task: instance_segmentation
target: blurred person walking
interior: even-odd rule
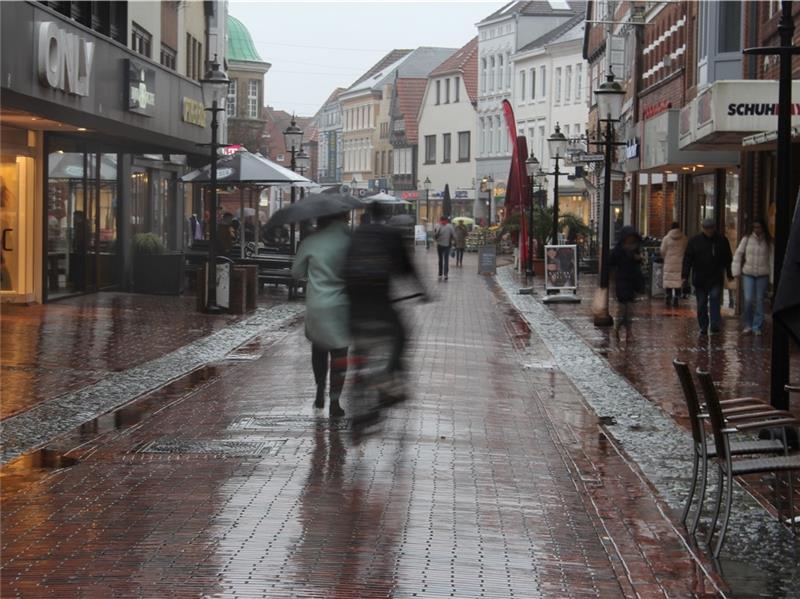
[[[467,234],[468,234],[467,228],[463,221],[460,221],[456,226],[454,232],[454,243],[456,255],[456,267],[463,267],[463,258],[465,250]]]
[[[751,232],[742,239],[733,257],[732,272],[734,276],[741,277],[744,295],[743,322],[744,326],[743,333],[761,335],[763,330],[764,316],[764,301],[770,277],[772,260],[772,242],[765,223],[760,217],[753,222]]]
[[[354,342],[357,348],[359,341],[373,335],[376,330],[387,332],[391,339],[391,350],[385,373],[396,382],[393,393],[400,397],[404,394],[401,380],[395,379],[405,371],[403,358],[407,337],[405,327],[390,295],[392,283],[402,276],[410,277],[421,291],[420,295],[426,297],[425,289],[403,242],[402,231],[385,223],[386,215],[382,205],[376,202],[370,205],[371,222],[361,224],[354,233],[347,257],[345,269],[346,290],[350,304],[350,323]]]
[[[641,251],[641,236],[632,226],[624,226],[621,231],[619,240],[611,252],[609,264],[614,274],[615,292],[619,307],[618,314],[614,324],[614,333],[617,341],[620,340],[619,329],[624,326],[626,333],[626,342],[633,340],[632,328],[633,304],[637,294],[644,293],[644,279],[641,267],[643,259]]]
[[[448,280],[449,270],[449,262],[451,246],[453,243],[455,235],[455,231],[448,218],[444,216],[442,216],[434,233],[434,238],[437,244],[438,258],[438,278]]]
[[[729,280],[734,277],[731,270],[732,260],[732,252],[727,238],[717,232],[716,224],[713,218],[707,218],[702,223],[702,232],[688,240],[683,262],[682,277],[685,282],[690,276],[697,300],[697,316],[701,336],[718,333],[721,327],[721,311],[722,291],[726,273]]]
[[[673,222],[668,233],[664,236],[660,248],[660,254],[663,260],[663,286],[665,290],[667,307],[677,307],[683,286],[682,271],[683,261],[688,239],[681,231],[679,223]]]
[[[296,279],[307,279],[306,296],[305,334],[312,344],[312,366],[317,389],[314,404],[315,408],[323,408],[327,377],[330,363],[330,398],[329,413],[331,417],[340,417],[345,414],[339,402],[346,375],[348,347],[350,343],[350,332],[349,321],[350,305],[345,287],[344,268],[351,241],[348,224],[348,213],[317,218],[317,231],[302,240],[292,266],[292,276]]]

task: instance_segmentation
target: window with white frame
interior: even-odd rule
[[[541,89],[540,98],[542,99],[546,98],[546,66],[541,66],[539,74],[540,82],[540,91]]]
[[[450,78],[446,78],[444,81],[445,89],[445,103],[450,103]]]
[[[494,122],[494,118],[490,116],[491,117],[487,117],[488,123],[488,132],[487,149],[487,153],[492,154],[495,152]]]
[[[479,136],[479,153],[481,156],[485,154],[485,144],[486,138],[485,121],[483,117],[480,117],[479,120],[478,132]]]
[[[458,133],[458,162],[468,162],[472,156],[470,155],[471,149],[471,135],[470,131],[462,131]]]
[[[443,147],[443,157],[442,162],[447,163],[451,162],[451,151],[452,141],[450,133],[446,133],[442,135]]]
[[[454,102],[457,103],[460,101],[460,83],[461,79],[457,76],[454,80]]]
[[[439,105],[441,102],[441,80],[437,80],[436,83],[436,105]]]
[[[258,80],[248,80],[248,117],[252,119],[258,118],[259,106],[259,84]]]
[[[497,152],[500,153],[503,151],[502,135],[501,120],[499,115],[495,117],[495,128],[496,142]]]
[[[526,73],[523,69],[520,73],[520,100],[525,102],[526,88]]]
[[[504,79],[504,58],[502,54],[498,58],[498,63],[497,86],[501,91],[504,87],[503,81]]]
[[[435,164],[436,158],[436,135],[425,135],[425,164]]]
[[[560,66],[555,69],[554,82],[555,87],[554,92],[554,103],[559,104],[561,100],[561,78],[562,70]]]
[[[564,101],[568,103],[571,99],[572,83],[572,67],[568,65],[565,69],[565,91]]]
[[[575,68],[575,100],[577,101],[581,100],[582,92],[582,64],[577,64]]]
[[[487,62],[486,58],[481,58],[481,81],[480,85],[482,94],[487,91]]]
[[[235,79],[231,79],[228,84],[228,90],[226,104],[226,113],[228,117],[236,118],[237,114],[237,85],[238,81]]]
[[[511,76],[511,66],[510,53],[506,52],[505,56],[506,66],[506,75],[507,87],[510,88],[512,84]]]
[[[490,59],[489,83],[489,91],[494,91],[495,87],[495,78],[496,64],[496,60],[493,55]]]
[[[530,99],[533,100],[536,98],[536,69],[531,67],[530,72]]]

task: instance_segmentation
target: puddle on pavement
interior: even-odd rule
[[[261,337],[259,336],[243,344],[229,352],[224,359],[227,361],[251,361],[259,359],[264,353],[266,347]]]
[[[85,446],[90,447],[102,443],[103,437],[130,429],[152,415],[165,409],[186,398],[192,393],[209,384],[220,376],[221,370],[220,366],[211,364],[201,367],[182,376],[162,387],[147,393],[120,408],[92,419],[50,442],[47,447],[27,453],[3,466],[0,471],[4,492],[9,491],[23,483],[32,482],[56,470],[66,468],[79,463],[79,458],[68,455]]]

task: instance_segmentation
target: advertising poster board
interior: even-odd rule
[[[545,245],[545,285],[547,290],[568,290],[573,291],[577,289],[577,245]]]
[[[217,305],[226,309],[230,307],[230,263],[218,263],[216,270],[217,300]]]
[[[414,237],[415,243],[426,243],[427,239],[427,233],[424,225],[418,225],[420,224],[414,226]]]
[[[493,244],[479,247],[478,254],[478,274],[489,274],[494,275],[496,272],[496,246]]]

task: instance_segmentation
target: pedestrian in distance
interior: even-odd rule
[[[683,261],[682,276],[685,282],[691,277],[697,302],[697,316],[701,336],[721,332],[721,310],[722,292],[726,274],[729,281],[733,278],[732,269],[732,253],[728,240],[717,231],[714,219],[708,218],[702,222],[702,232],[694,236],[688,241]]]
[[[679,223],[673,222],[668,233],[664,236],[660,248],[660,254],[663,260],[663,286],[665,291],[667,307],[677,307],[683,286],[682,270],[684,254],[689,239],[681,232]]]
[[[734,255],[732,269],[733,274],[741,279],[744,295],[743,324],[743,333],[761,335],[763,330],[764,316],[764,300],[770,279],[773,247],[765,222],[759,218],[753,222],[751,232],[742,239]]]
[[[462,220],[456,226],[454,230],[454,241],[456,256],[456,267],[463,267],[463,260],[466,244],[466,240],[468,232],[466,226]]]
[[[349,320],[350,306],[345,287],[344,270],[347,255],[351,241],[348,223],[348,213],[317,218],[317,231],[302,240],[292,266],[292,276],[297,280],[306,279],[306,300],[305,333],[312,345],[312,367],[316,384],[315,408],[323,408],[328,371],[330,366],[330,396],[329,413],[332,418],[344,416],[344,411],[339,403],[346,376],[348,347],[350,343],[350,331]]]
[[[447,280],[449,273],[449,262],[451,247],[454,241],[455,231],[452,225],[447,217],[442,216],[438,225],[435,230],[434,237],[437,245],[438,257],[438,278]]]
[[[624,326],[626,333],[626,342],[633,340],[632,328],[633,304],[637,295],[644,292],[644,279],[641,267],[643,259],[641,251],[641,235],[632,227],[626,226],[621,229],[619,240],[611,252],[609,264],[614,274],[615,292],[619,307],[618,314],[614,324],[614,332],[616,339],[620,340],[619,330]]]

